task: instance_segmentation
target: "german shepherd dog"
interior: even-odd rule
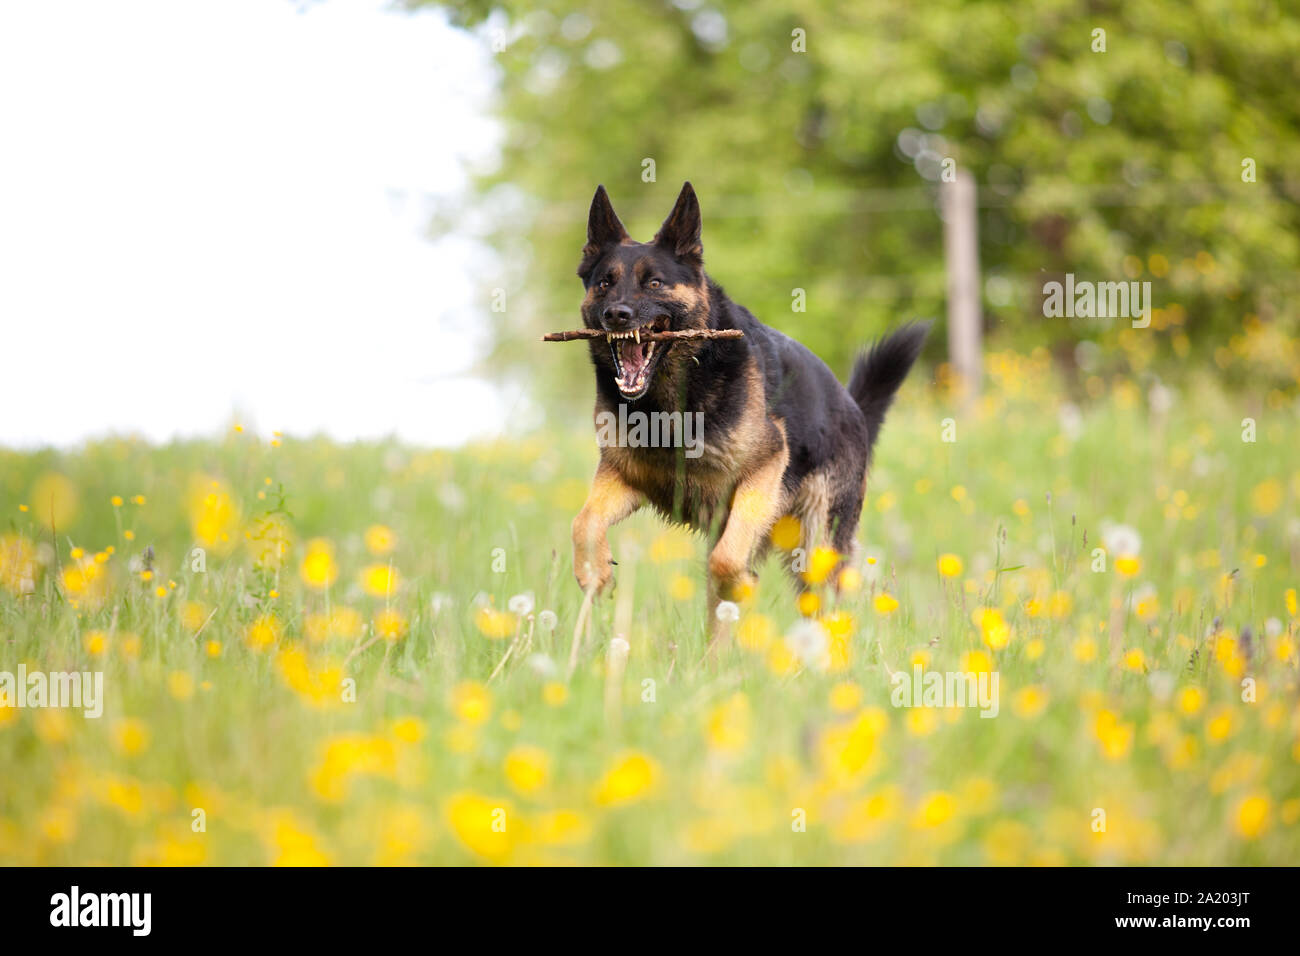
[[[923,346],[929,323],[906,325],[858,357],[846,390],[821,360],[798,342],[759,322],[747,309],[733,302],[703,270],[701,206],[689,181],[653,240],[644,244],[630,239],[602,185],[595,190],[578,274],[586,291],[581,310],[585,326],[608,334],[588,340],[596,377],[596,420],[626,404],[628,413],[702,413],[703,436],[695,458],[673,447],[619,447],[605,442],[589,495],[572,525],[575,576],[582,590],[598,594],[611,584],[614,569],[606,530],[648,503],[666,518],[712,535],[708,563],[710,624],[716,635],[718,602],[746,597],[754,585],[753,568],[767,550],[769,532],[778,517],[798,518],[803,552],[828,544],[844,559],[853,557],[871,451],[890,403]],[[742,329],[742,338],[641,342],[641,331]]]

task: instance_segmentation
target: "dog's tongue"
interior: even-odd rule
[[[647,364],[647,345],[630,340],[619,343],[620,357],[625,376],[629,383],[636,380]]]

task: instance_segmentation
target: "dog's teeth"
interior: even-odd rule
[[[612,342],[612,337],[608,332],[606,336],[607,340],[607,344],[608,343]]]
[[[640,344],[640,339],[639,328],[634,331],[635,340],[638,345]]]

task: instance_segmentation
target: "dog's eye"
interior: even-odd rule
[[[648,288],[653,289],[657,289],[662,286],[662,282],[656,278],[652,278],[647,284]]]
[[[598,289],[602,291],[607,290],[610,286],[610,279],[607,277],[603,277],[598,283]]]

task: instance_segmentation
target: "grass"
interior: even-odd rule
[[[814,649],[774,560],[716,664],[705,660],[704,543],[643,513],[612,530],[619,589],[599,603],[573,679],[565,673],[581,595],[571,576],[569,526],[597,457],[588,433],[565,430],[446,452],[229,433],[224,438],[154,447],[127,439],[99,441],[70,452],[0,453],[0,671],[103,671],[106,702],[98,720],[74,710],[0,708],[0,862],[37,864],[596,863],[1294,864],[1300,861],[1300,709],[1297,705],[1296,605],[1300,463],[1292,410],[1256,410],[1257,442],[1242,442],[1243,401],[1208,386],[1175,395],[1167,412],[1126,381],[1105,389],[1075,417],[1041,356],[992,356],[989,394],[969,416],[914,380],[884,430],[862,523],[858,586],[838,598],[824,588]],[[992,720],[975,708],[895,708],[888,674],[913,669],[998,672],[1000,710]],[[1128,525],[1141,537],[1136,561],[1099,553],[1107,525]],[[606,664],[616,632],[631,646],[624,674]],[[511,598],[531,592],[531,614],[515,615]]]

